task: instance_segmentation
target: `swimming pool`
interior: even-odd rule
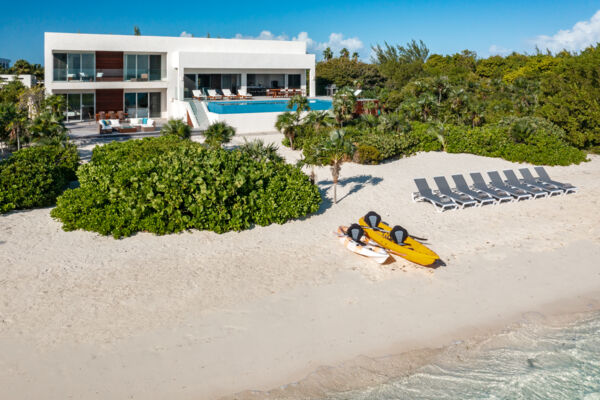
[[[290,111],[287,107],[289,100],[257,100],[253,101],[211,101],[207,103],[208,111],[219,114],[259,113],[280,112]],[[309,99],[309,105],[312,110],[329,110],[332,106],[331,100]]]

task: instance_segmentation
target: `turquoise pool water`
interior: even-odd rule
[[[208,102],[208,111],[219,114],[257,113],[276,112],[280,112],[291,111],[287,108],[288,100],[253,100],[251,101],[214,101]],[[328,110],[332,108],[332,103],[330,100],[310,99],[309,103],[311,110]]]

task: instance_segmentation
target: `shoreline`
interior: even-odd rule
[[[378,350],[372,355],[364,354],[330,365],[323,365],[307,374],[303,378],[292,381],[281,381],[270,389],[262,390],[251,388],[230,395],[218,396],[217,400],[248,400],[269,399],[292,400],[302,399],[309,400],[321,400],[333,395],[364,390],[403,377],[411,375],[424,366],[435,363],[450,352],[460,355],[471,351],[475,347],[489,340],[493,340],[503,334],[516,331],[529,324],[543,324],[549,326],[570,323],[590,314],[600,312],[600,291],[595,291],[572,299],[562,299],[541,306],[529,311],[519,312],[504,321],[481,326],[459,329],[453,333],[444,333],[434,340],[432,346],[428,347],[396,345]]]
[[[172,399],[236,398],[253,394],[247,390],[273,390],[282,384],[298,392],[299,382],[308,376],[319,377],[319,385],[346,387],[350,383],[366,383],[374,375],[335,375],[341,365],[374,368],[378,362],[389,375],[407,365],[405,351],[413,349],[407,367],[421,364],[424,348],[428,358],[458,339],[488,334],[519,320],[524,312],[569,312],[600,304],[600,274],[597,268],[600,251],[600,187],[600,156],[578,166],[547,168],[552,178],[579,186],[579,194],[448,212],[439,214],[428,204],[409,202],[414,177],[523,167],[507,161],[462,154],[425,153],[376,166],[344,164],[338,192],[340,201],[305,219],[220,235],[202,230],[158,237],[143,232],[121,241],[84,231],[64,232],[45,208],[0,216],[0,379],[1,387],[10,387],[13,399],[115,398]],[[448,265],[435,271],[412,265],[400,259],[384,267],[347,252],[332,235],[336,227],[362,215],[371,209],[378,211],[387,222],[400,223],[416,235],[428,237],[431,247]],[[317,181],[323,193],[331,193],[329,168],[317,168]],[[290,161],[299,155],[284,148],[279,151]],[[266,143],[279,141],[280,136],[264,135]],[[401,354],[398,360],[388,355]]]

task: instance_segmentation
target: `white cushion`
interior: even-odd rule
[[[115,126],[116,125],[120,125],[119,122],[119,120],[117,119],[110,119],[109,121],[111,125]]]
[[[130,124],[133,125],[141,125],[141,122],[139,118],[131,118],[130,120]]]

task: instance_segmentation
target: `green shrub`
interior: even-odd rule
[[[81,167],[77,173],[81,184],[79,188],[67,191],[57,199],[57,206],[50,215],[62,221],[64,230],[83,229],[117,237],[128,236],[140,231],[164,234],[191,229],[210,230],[219,233],[250,228],[253,224],[264,225],[284,222],[317,211],[321,200],[318,190],[298,168],[281,162],[257,161],[248,152],[237,150],[209,149],[195,142],[168,137],[161,137],[109,144],[95,149],[91,162]]]
[[[186,123],[179,119],[170,119],[161,129],[161,135],[172,135],[184,139],[190,138],[191,134],[191,127],[186,124]]]
[[[30,147],[16,152],[9,158],[0,162],[0,213],[5,213],[14,209],[25,209],[52,205],[58,196],[72,180],[76,179],[75,173],[79,164],[79,159],[76,147],[72,144],[58,145],[56,144]]]
[[[234,128],[224,122],[215,122],[208,127],[203,133],[205,139],[205,143],[208,147],[213,148],[219,148],[224,144],[229,143],[236,132]]]
[[[354,159],[357,162],[361,164],[378,164],[381,158],[380,152],[375,147],[367,145],[361,144],[357,148]]]
[[[543,165],[568,165],[581,162],[586,160],[585,153],[570,145],[564,141],[564,132],[558,127],[547,121],[536,118],[525,117],[506,119],[497,124],[474,128],[452,127],[448,129],[446,139],[448,153],[469,153],[492,157],[498,157],[515,162],[526,162]]]

